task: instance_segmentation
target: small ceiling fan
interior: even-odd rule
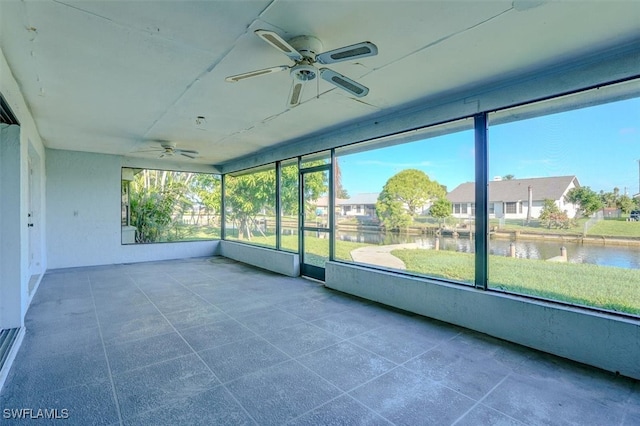
[[[329,64],[377,55],[378,50],[376,45],[367,41],[320,53],[323,48],[321,41],[315,37],[306,35],[297,36],[287,42],[275,32],[267,30],[257,29],[254,33],[275,48],[286,55],[295,63],[291,66],[283,65],[244,73],[227,77],[226,82],[235,82],[276,72],[288,70],[293,81],[288,101],[288,106],[293,107],[299,104],[304,84],[315,79],[319,73],[320,78],[357,97],[367,96],[369,89],[363,85],[351,79],[328,68],[317,68],[314,64]]]
[[[192,150],[177,149],[175,143],[171,142],[161,142],[160,147],[147,150],[137,151],[142,153],[147,152],[159,152],[159,158],[171,157],[177,155],[181,155],[191,159],[195,159],[199,153],[198,151]]]

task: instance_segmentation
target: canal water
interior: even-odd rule
[[[489,243],[489,251],[491,255],[507,256],[511,242],[515,244],[516,257],[530,259],[549,259],[560,255],[561,247],[566,247],[567,251],[568,262],[577,263],[583,263],[617,267],[628,269],[640,269],[640,247],[634,246],[619,246],[592,244],[583,244],[567,242],[554,242],[538,240],[532,241],[519,240],[515,241],[496,239],[491,239]],[[373,232],[350,232],[338,231],[336,237],[340,240],[385,245],[407,243],[416,243],[425,248],[435,248],[435,237],[421,235],[381,234]],[[446,236],[440,236],[440,250],[446,250],[470,253],[475,251],[475,241],[462,237],[455,238]]]

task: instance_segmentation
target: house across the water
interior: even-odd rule
[[[336,198],[336,214],[340,216],[361,216],[374,217],[376,216],[376,212],[375,208],[379,193],[361,193],[355,194],[349,198],[344,199],[340,198]],[[328,200],[326,196],[318,198],[316,205],[317,213],[319,215],[326,215],[329,210],[328,207]]]
[[[566,195],[572,188],[581,187],[576,176],[558,176],[552,177],[517,179],[504,180],[499,178],[489,182],[488,205],[489,216],[494,218],[517,219],[538,218],[544,205],[544,200],[552,199],[561,211],[566,211],[569,217],[575,217],[577,206],[564,200]],[[452,202],[453,216],[457,218],[464,218],[475,217],[475,182],[467,182],[458,186],[447,194],[447,199]],[[528,214],[531,209],[530,217]]]

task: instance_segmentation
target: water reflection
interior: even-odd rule
[[[535,259],[549,259],[560,255],[560,249],[564,246],[567,250],[568,261],[572,263],[584,263],[632,269],[640,269],[640,247],[585,244],[566,242],[555,242],[538,240],[534,241],[527,241],[491,240],[489,246],[489,254],[503,256],[508,256],[511,242],[515,245],[515,253],[517,258]],[[337,231],[338,240],[384,245],[407,243],[416,243],[421,247],[431,249],[435,247],[435,237],[400,234],[385,234],[361,232],[349,232]],[[460,252],[471,253],[475,251],[474,241],[464,237],[454,238],[445,236],[440,238],[440,249]]]

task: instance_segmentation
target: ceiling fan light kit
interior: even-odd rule
[[[258,29],[254,33],[286,56],[295,63],[290,66],[284,65],[248,72],[227,77],[226,82],[235,82],[276,72],[288,70],[293,81],[288,100],[288,106],[293,107],[299,104],[305,83],[316,79],[318,76],[329,83],[357,97],[362,97],[367,95],[369,91],[367,87],[351,79],[328,68],[317,68],[314,64],[329,64],[377,55],[378,50],[375,44],[367,41],[347,46],[321,53],[323,46],[322,42],[316,37],[305,35],[297,36],[288,41],[285,40],[273,31]]]

